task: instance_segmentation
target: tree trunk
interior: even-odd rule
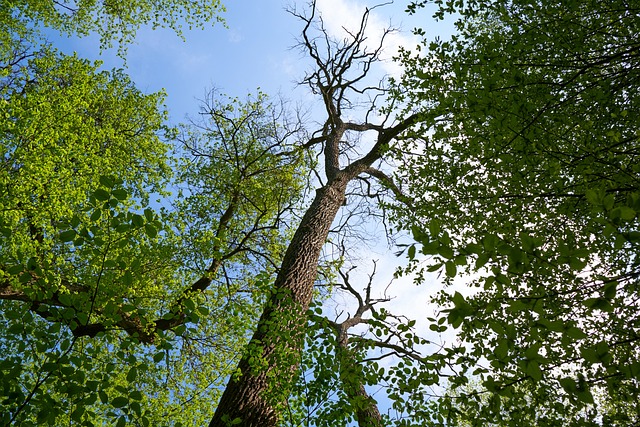
[[[288,395],[293,378],[297,372],[306,326],[306,313],[311,302],[319,257],[334,219],[344,200],[346,187],[351,177],[340,174],[317,191],[315,199],[304,216],[285,254],[282,265],[274,285],[274,291],[270,297],[246,352],[238,365],[238,375],[234,375],[228,383],[209,427],[224,427],[234,420],[243,427],[265,427],[278,425],[278,413],[277,406],[284,403]]]
[[[367,296],[367,306],[360,305],[358,311],[354,317],[340,324],[333,324],[337,334],[337,344],[336,353],[339,365],[340,377],[343,383],[344,390],[348,398],[354,407],[356,420],[359,427],[382,427],[382,418],[375,399],[369,395],[365,388],[362,372],[359,372],[359,364],[356,359],[354,352],[349,348],[349,337],[348,332],[349,328],[362,322],[362,314],[369,306],[369,300]]]
[[[375,91],[374,99],[387,90],[383,88],[357,87],[358,83],[368,75],[371,65],[378,61],[385,35],[392,30],[385,31],[378,47],[371,50],[364,48],[366,26],[370,9],[363,14],[359,30],[349,34],[352,40],[333,41],[325,31],[320,18],[315,21],[316,3],[311,0],[309,16],[290,11],[305,23],[302,45],[315,63],[317,69],[307,75],[303,81],[316,94],[321,94],[328,117],[323,127],[302,148],[321,147],[327,184],[317,190],[314,201],[305,214],[285,254],[271,294],[253,335],[234,375],[230,378],[209,427],[225,427],[229,425],[239,425],[245,427],[275,427],[278,423],[280,414],[289,396],[292,381],[297,373],[306,332],[307,312],[312,298],[319,257],[337,213],[344,201],[347,184],[353,179],[364,174],[390,181],[382,172],[370,167],[379,159],[390,141],[413,124],[415,117],[410,117],[389,128],[367,122],[366,117],[378,107],[370,98],[371,107],[366,113],[364,123],[344,122],[341,116],[343,107],[350,109],[354,106],[347,96],[348,92],[360,97]],[[356,146],[359,138],[344,133],[362,133],[369,131],[377,131],[377,141],[365,155],[341,168],[340,161],[347,150]],[[315,39],[309,35],[316,21],[327,51],[319,51]],[[354,394],[366,393],[363,388]]]

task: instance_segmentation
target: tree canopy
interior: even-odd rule
[[[427,33],[416,52],[402,51],[403,78],[390,82],[373,75],[392,27],[385,28],[378,43],[367,28],[376,7],[365,9],[357,26],[333,37],[314,1],[288,9],[301,28],[298,48],[311,65],[301,81],[322,107],[313,122],[286,101],[260,92],[240,98],[209,90],[198,115],[185,124],[168,124],[163,93],[144,94],[122,70],[100,71],[100,64],[56,52],[39,30],[44,25],[71,35],[99,34],[103,49],[116,43],[122,55],[140,27],[202,25],[219,20],[220,2],[0,1],[0,373],[0,425],[172,425],[249,426],[357,424],[361,427],[428,425],[630,425],[640,421],[638,378],[640,201],[639,101],[640,11],[628,2],[491,0],[437,3],[436,20],[455,15],[457,32],[451,39],[427,41]],[[413,235],[403,270],[422,285],[430,273],[439,272],[446,285],[434,299],[440,313],[428,319],[433,333],[449,333],[457,341],[437,344],[416,333],[416,314],[389,311],[389,285],[378,282],[375,260],[369,272],[355,254],[367,243],[369,224],[381,222],[392,244],[391,228]],[[339,295],[348,301],[331,316],[325,301]],[[427,1],[410,3],[408,13],[420,14]]]
[[[195,3],[148,4],[141,2],[119,21],[100,14],[116,13],[103,2],[73,3],[74,10],[66,10],[64,3],[12,4],[2,8],[2,45],[0,59],[0,122],[2,162],[0,168],[0,288],[2,328],[0,380],[1,425],[160,425],[170,416],[173,425],[203,424],[209,420],[218,391],[246,339],[245,335],[260,303],[265,281],[273,272],[285,230],[281,222],[300,188],[305,168],[284,142],[297,130],[260,94],[253,100],[227,99],[212,94],[201,120],[177,129],[167,125],[163,93],[143,94],[122,71],[99,71],[100,64],[56,52],[36,30],[41,23],[74,34],[97,30],[105,40],[127,42],[137,27],[146,24],[158,6],[164,10],[158,18],[167,23],[185,22],[171,10],[195,7]],[[234,185],[234,194],[204,178],[225,168],[227,182]],[[219,12],[219,3],[206,2],[202,15],[192,14],[202,26]],[[161,208],[156,199],[166,198],[175,185],[183,192]],[[229,285],[228,277],[243,270],[246,275]],[[265,257],[247,267],[247,260],[264,251]],[[192,412],[181,411],[185,402],[191,402]],[[212,288],[205,300],[201,291]]]
[[[406,53],[402,59],[408,70],[399,90],[413,106],[423,111],[421,126],[396,155],[403,165],[399,173],[413,202],[411,211],[398,211],[398,222],[412,230],[418,246],[409,253],[417,262],[419,253],[431,256],[430,271],[442,269],[449,283],[462,272],[472,273],[469,285],[475,288],[467,298],[458,292],[443,292],[437,299],[447,324],[458,330],[460,343],[441,353],[442,360],[457,360],[456,374],[450,380],[450,396],[439,403],[452,406],[474,425],[627,425],[638,421],[638,379],[640,374],[638,347],[640,320],[638,307],[640,180],[639,121],[639,9],[628,2],[518,1],[505,2],[475,1],[442,5],[436,16],[443,18],[452,11],[461,15],[454,38],[423,43],[429,54],[418,56]],[[409,9],[417,13],[424,2],[415,2]],[[471,393],[469,380],[479,386]]]

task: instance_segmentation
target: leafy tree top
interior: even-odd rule
[[[618,396],[621,389],[631,398],[637,395],[637,342],[640,332],[638,301],[640,182],[638,63],[640,19],[627,2],[475,1],[443,4],[438,17],[454,11],[460,14],[459,33],[450,40],[433,42],[425,56],[404,55],[408,70],[403,89],[413,107],[422,108],[423,126],[398,153],[405,182],[416,208],[400,213],[399,222],[413,229],[421,252],[434,257],[433,271],[443,267],[450,281],[461,270],[474,273],[475,296],[441,294],[439,302],[448,306],[444,313],[452,327],[460,328],[462,341],[472,344],[450,350],[466,368],[463,372],[476,374],[487,391],[498,393],[503,404],[518,405],[518,383],[532,384],[529,396],[554,408],[528,422],[545,423],[556,417],[580,424],[600,409],[593,395]],[[498,405],[469,398],[467,408],[478,417],[505,416]],[[467,383],[463,373],[453,381],[454,389]],[[552,402],[570,402],[560,409]],[[513,426],[524,421],[512,415]]]

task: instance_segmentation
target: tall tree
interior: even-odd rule
[[[418,335],[415,327],[416,321],[407,317],[411,313],[395,314],[388,311],[385,305],[394,299],[386,294],[392,283],[385,283],[382,295],[376,298],[375,294],[379,293],[380,278],[376,276],[376,262],[368,278],[358,279],[357,269],[363,268],[364,261],[360,260],[350,267],[341,269],[334,285],[333,298],[347,298],[356,304],[338,305],[333,316],[325,301],[315,303],[309,318],[309,330],[305,351],[303,355],[300,378],[289,400],[285,417],[286,425],[347,425],[353,422],[362,427],[424,425],[431,420],[427,403],[432,395],[430,388],[433,377],[439,378],[437,366],[427,357],[434,345]]]
[[[315,2],[311,2],[307,14],[292,10],[292,14],[303,22],[301,47],[313,61],[313,69],[303,81],[321,100],[327,117],[321,128],[300,146],[303,150],[318,150],[323,162],[321,184],[291,239],[260,319],[246,351],[222,396],[210,425],[215,427],[238,423],[244,426],[264,426],[277,425],[298,368],[307,327],[307,311],[312,301],[319,257],[337,213],[345,201],[345,194],[350,183],[359,177],[381,179],[384,185],[391,185],[390,180],[382,171],[374,167],[394,140],[412,125],[413,117],[387,124],[394,119],[388,115],[372,123],[371,118],[378,107],[375,103],[376,97],[385,94],[385,87],[369,86],[367,79],[370,69],[380,58],[381,48],[388,31],[383,34],[379,46],[367,47],[365,32],[370,11],[366,11],[357,30],[347,34],[343,40],[333,40],[328,34],[317,11]],[[370,94],[373,101],[366,105],[362,121],[348,120],[345,116],[346,112],[353,114],[354,97],[360,98],[364,94]],[[358,144],[362,135],[369,131],[377,138],[368,149]]]
[[[210,424],[275,425],[280,419],[296,377],[309,324],[307,310],[312,302],[321,252],[347,193],[352,197],[371,196],[375,188],[398,192],[388,176],[376,167],[391,143],[412,125],[415,115],[400,121],[378,104],[388,94],[385,86],[369,82],[369,73],[379,58],[387,30],[377,46],[369,47],[365,32],[370,11],[366,11],[358,29],[341,40],[332,40],[311,2],[308,15],[292,11],[304,24],[301,47],[315,65],[304,81],[323,104],[327,119],[316,133],[304,136],[297,117],[289,117],[284,106],[261,95],[242,101],[212,95],[204,105],[200,119],[176,130],[163,125],[162,94],[142,95],[121,72],[97,72],[98,65],[31,46],[37,37],[29,19],[42,19],[66,31],[81,31],[72,20],[101,13],[102,3],[56,17],[60,9],[44,10],[54,18],[42,18],[38,8],[19,22],[21,4],[1,22],[11,28],[11,47],[2,52],[2,149],[0,230],[5,238],[0,245],[0,315],[7,328],[0,345],[9,356],[0,361],[2,424],[157,425],[170,418],[175,425],[200,424],[211,416],[224,380],[231,377]],[[346,321],[321,321],[320,327],[330,331],[348,408],[362,426],[380,426],[381,416],[365,387],[384,375],[361,367],[369,342],[348,337],[348,327],[373,321],[362,316],[375,304],[368,294],[359,304],[354,317]],[[309,165],[321,159],[323,166],[314,171],[320,183],[313,200],[294,230]],[[247,327],[257,320],[258,324],[246,350]],[[175,164],[169,158],[167,141],[176,142]],[[159,203],[152,199],[167,196],[168,187],[179,193]],[[355,296],[354,289],[345,277],[345,289]],[[385,325],[384,315],[376,316],[377,325]],[[346,120],[359,112],[362,120]],[[188,402],[193,411],[180,410]],[[238,370],[231,364],[240,359]]]
[[[212,97],[203,110],[203,118],[183,128],[178,138],[184,160],[177,167],[176,179],[185,195],[173,199],[175,206],[159,215],[148,206],[149,190],[165,192],[161,183],[168,178],[167,145],[158,138],[163,116],[157,104],[161,95],[142,96],[122,74],[96,73],[95,66],[77,59],[46,56],[29,61],[36,79],[25,85],[14,82],[18,92],[8,92],[4,140],[2,243],[0,298],[4,300],[2,314],[10,333],[0,345],[19,350],[4,362],[3,380],[7,422],[58,423],[63,416],[75,421],[94,420],[109,407],[117,409],[104,419],[118,418],[119,422],[160,422],[163,412],[177,409],[182,399],[200,404],[217,398],[211,384],[224,379],[244,339],[247,324],[252,322],[269,278],[281,256],[282,241],[286,239],[286,223],[305,181],[305,163],[290,143],[300,126],[282,115],[281,103],[270,104],[263,95],[245,102]],[[155,353],[138,346],[139,342],[156,344]],[[185,424],[205,421],[189,417]],[[50,65],[44,73],[39,65]],[[37,351],[26,353],[32,344]]]
[[[458,329],[461,343],[442,353],[441,360],[458,360],[459,373],[452,379],[451,399],[440,400],[443,412],[459,404],[475,426],[500,420],[500,425],[589,425],[601,423],[628,425],[638,422],[640,312],[638,308],[640,179],[639,107],[640,10],[633,1],[518,1],[476,1],[442,4],[435,17],[457,12],[460,33],[450,40],[427,43],[429,54],[418,56],[407,53],[403,59],[409,70],[399,91],[412,106],[423,110],[422,127],[397,155],[404,164],[402,174],[415,208],[398,212],[398,221],[413,231],[422,253],[433,257],[432,271],[443,268],[450,283],[460,269],[474,274],[469,298],[455,291],[438,297],[449,325]],[[633,411],[620,411],[618,421],[601,405],[608,401],[635,402]],[[487,399],[477,391],[457,400],[472,375],[492,397]],[[427,2],[414,2],[409,9],[415,11]]]
[[[170,271],[169,265],[150,253],[156,245],[154,236],[145,236],[144,227],[155,232],[157,217],[149,211],[145,217],[138,215],[135,220],[128,210],[134,205],[133,196],[144,203],[150,192],[160,188],[167,175],[166,146],[158,138],[165,115],[159,107],[163,94],[142,95],[122,73],[96,72],[97,65],[72,57],[64,57],[46,51],[14,68],[2,82],[2,95],[0,191],[2,195],[0,219],[0,293],[5,334],[1,344],[3,348],[2,391],[3,401],[2,422],[8,424],[53,422],[63,409],[55,403],[55,396],[36,393],[48,381],[57,378],[70,385],[77,382],[95,384],[96,378],[80,378],[80,373],[69,365],[84,366],[83,372],[91,372],[91,357],[74,363],[69,360],[81,346],[61,325],[76,329],[96,319],[96,311],[109,312],[109,298],[131,285],[132,273]],[[137,290],[144,294],[154,287],[154,272],[138,282]],[[58,323],[53,324],[34,318],[33,314]],[[138,259],[138,267],[130,268],[132,259]],[[77,400],[68,407],[72,411],[81,401]],[[34,419],[21,417],[28,411]],[[35,412],[26,410],[30,401]],[[112,177],[118,174],[119,186]],[[60,388],[57,393],[67,394]]]

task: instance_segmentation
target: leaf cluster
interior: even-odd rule
[[[181,25],[202,25],[222,11],[219,2],[124,2],[115,6],[106,2],[45,2],[0,3],[0,194],[0,316],[2,320],[0,374],[1,425],[164,425],[201,425],[212,416],[212,407],[247,338],[246,331],[261,306],[266,283],[275,270],[306,180],[306,161],[291,146],[299,125],[277,110],[262,94],[244,105],[238,100],[220,100],[208,106],[209,129],[192,124],[183,128],[182,139],[166,122],[163,93],[143,94],[122,71],[99,71],[100,64],[61,54],[44,44],[35,24],[47,25],[76,36],[98,31],[105,49],[113,40],[123,47],[141,25],[166,25],[179,32]],[[180,190],[160,206],[159,197],[168,197],[172,188]],[[176,166],[169,158],[181,154]],[[183,411],[188,403],[194,411]]]

